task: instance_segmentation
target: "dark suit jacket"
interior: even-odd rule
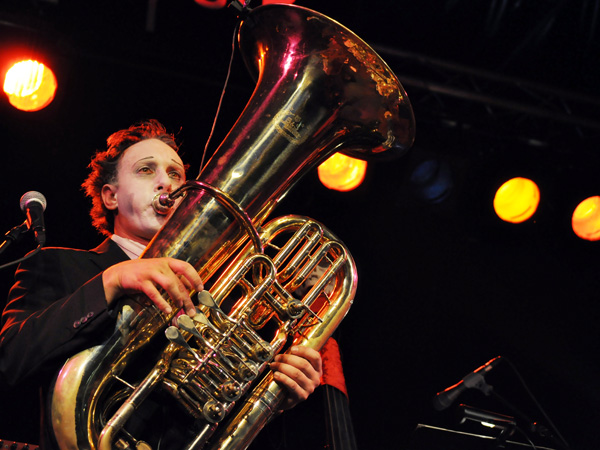
[[[67,359],[80,351],[102,342],[114,329],[114,318],[109,315],[101,278],[102,270],[129,258],[112,240],[107,239],[98,247],[89,251],[61,248],[46,248],[21,264],[15,274],[15,283],[10,291],[7,305],[2,316],[2,329],[0,333],[0,374],[2,382],[11,386],[52,377]]]
[[[115,320],[108,312],[101,276],[102,270],[129,258],[114,241],[107,239],[98,247],[89,251],[61,248],[46,248],[22,263],[15,273],[15,283],[10,291],[7,305],[2,315],[2,329],[0,333],[0,391],[3,399],[7,401],[2,411],[2,422],[6,424],[2,430],[1,438],[39,444],[45,449],[53,446],[40,421],[49,387],[56,374],[68,358],[83,350],[103,342],[114,330]]]
[[[9,294],[9,300],[2,316],[2,329],[0,333],[0,385],[24,386],[30,391],[42,388],[44,399],[49,386],[55,375],[69,357],[81,351],[104,342],[114,331],[115,319],[108,311],[101,278],[102,271],[114,264],[129,259],[113,240],[107,239],[98,247],[89,251],[61,248],[47,248],[20,265],[15,275],[16,281]],[[293,432],[284,421],[276,420],[269,426],[270,432],[262,432],[251,448],[261,449],[280,448],[317,448],[317,446],[295,446],[285,440],[293,436],[291,440],[301,442],[298,436],[313,435],[320,437],[320,433],[307,433],[303,426]],[[41,444],[45,449],[54,448],[53,440],[45,435],[40,443],[39,426],[34,426],[25,437],[16,437],[13,433],[14,425],[7,426],[11,434],[1,437]],[[176,445],[178,439],[189,443],[188,436],[176,435],[181,432],[173,426],[178,420],[178,416],[169,411],[162,419],[166,423],[157,428],[173,430],[173,435],[168,438],[172,448],[184,448]],[[21,420],[4,405],[2,409],[13,420]],[[317,398],[303,403],[303,408],[313,408]],[[38,415],[37,406],[33,405],[29,414]],[[293,417],[294,408],[283,417]],[[315,416],[315,410],[309,416]]]

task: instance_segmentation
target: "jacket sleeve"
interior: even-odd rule
[[[0,376],[7,385],[14,385],[35,376],[47,376],[56,372],[69,357],[82,350],[101,343],[114,328],[114,319],[109,316],[102,281],[101,268],[91,265],[86,256],[87,252],[63,249],[46,249],[20,265],[15,275],[15,283],[10,291],[7,305],[2,316],[2,329],[0,333]]]

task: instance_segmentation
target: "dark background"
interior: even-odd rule
[[[357,190],[344,194],[323,188],[314,173],[301,180],[276,213],[299,213],[319,219],[340,236],[351,250],[359,268],[359,291],[352,309],[338,331],[358,444],[361,449],[406,448],[418,422],[457,430],[452,407],[440,414],[431,407],[432,396],[499,354],[511,362],[573,449],[594,449],[600,416],[599,243],[579,240],[570,229],[571,211],[582,198],[600,194],[599,149],[600,111],[598,1],[558,0],[507,1],[299,0],[295,3],[320,11],[347,26],[375,48],[402,81],[413,104],[418,132],[413,150],[401,160],[370,164],[365,182]],[[197,172],[227,71],[235,20],[230,11],[205,9],[190,0],[148,1],[5,1],[0,4],[0,56],[4,61],[18,46],[45,55],[55,67],[60,86],[55,100],[48,108],[36,113],[19,112],[0,98],[1,224],[6,231],[24,220],[18,205],[21,194],[36,189],[46,196],[47,245],[91,248],[101,241],[87,217],[89,205],[79,188],[94,150],[103,147],[108,134],[143,118],[157,118],[178,134],[193,178]],[[506,177],[516,175],[533,177],[541,187],[541,204],[531,222],[510,226],[495,217],[490,207],[495,190]],[[451,168],[453,187],[444,201],[434,204],[422,201],[408,179],[417,162],[431,157]],[[215,149],[241,112],[255,86],[237,55],[210,151]],[[512,365],[504,362],[485,378],[495,391],[535,421],[549,424],[522,386]],[[459,400],[481,408],[511,414],[511,410],[477,391],[467,391]],[[32,406],[5,396],[3,424],[17,421],[15,411]],[[2,255],[2,263],[18,258],[34,247],[31,235]],[[1,288],[7,293],[12,277],[12,268],[0,273]]]

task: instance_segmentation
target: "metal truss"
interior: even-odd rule
[[[419,119],[449,126],[461,127],[465,131],[507,139],[517,139],[530,145],[543,146],[576,141],[596,141],[600,139],[600,98],[563,90],[529,81],[505,76],[386,47],[375,47],[394,71],[406,89]]]

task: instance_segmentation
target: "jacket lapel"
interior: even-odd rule
[[[117,263],[128,260],[129,258],[113,240],[109,238],[107,238],[97,247],[89,251],[89,259],[101,269],[103,270]]]

